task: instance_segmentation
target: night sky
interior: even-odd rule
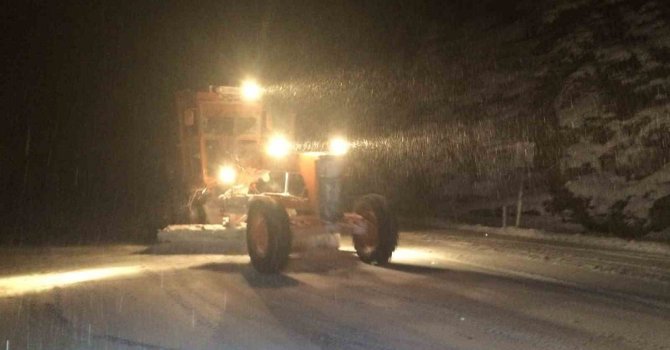
[[[411,66],[418,49],[436,27],[458,29],[463,21],[480,17],[504,16],[510,6],[504,2],[432,1],[110,1],[106,2],[30,2],[5,8],[3,21],[3,113],[1,173],[2,197],[0,216],[5,223],[4,241],[40,241],[55,236],[80,237],[79,231],[95,231],[90,236],[99,239],[118,233],[123,236],[139,228],[148,230],[167,221],[164,207],[170,206],[165,190],[170,184],[175,150],[175,129],[172,105],[174,92],[180,89],[239,83],[242,78],[253,76],[270,86],[298,80],[307,81],[316,77],[338,77],[342,72],[359,71],[392,64],[396,67]]]

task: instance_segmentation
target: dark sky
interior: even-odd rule
[[[85,132],[94,132],[96,141],[127,138],[127,132],[135,132],[132,119],[139,118],[152,123],[140,125],[147,127],[169,113],[171,94],[177,89],[215,84],[233,84],[249,74],[267,82],[280,82],[286,79],[374,64],[392,58],[403,59],[411,56],[423,34],[433,22],[452,17],[441,1],[423,3],[376,1],[367,2],[273,1],[109,1],[111,2],[35,3],[9,9],[5,26],[4,88],[9,102],[15,109],[10,114],[12,134],[22,134],[26,123],[61,123],[60,127],[74,131],[80,127],[81,133],[69,137],[86,138]]]
[[[3,9],[2,31],[3,111],[1,174],[3,196],[0,217],[17,218],[17,208],[35,207],[50,213],[62,206],[74,206],[73,213],[78,213],[79,203],[94,203],[109,209],[160,199],[162,189],[169,184],[169,170],[175,149],[172,97],[175,90],[202,87],[212,84],[235,84],[245,77],[253,76],[268,84],[313,77],[392,64],[401,67],[411,64],[417,51],[432,33],[458,27],[472,18],[495,16],[511,8],[503,2],[439,1],[180,1],[22,2]]]

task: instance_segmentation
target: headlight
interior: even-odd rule
[[[242,83],[241,88],[241,95],[244,100],[249,101],[255,101],[261,98],[263,94],[263,90],[261,86],[252,80],[247,80]]]
[[[236,170],[234,167],[230,166],[224,166],[219,169],[218,177],[218,181],[223,184],[228,185],[234,184],[236,180],[237,174]]]
[[[273,157],[278,158],[283,157],[289,154],[291,150],[292,146],[290,142],[286,138],[282,136],[275,136],[270,138],[267,145],[266,150],[267,154]]]
[[[345,139],[340,137],[336,137],[336,138],[331,139],[329,143],[329,150],[331,154],[336,155],[343,155],[347,153],[350,147],[350,146],[349,142]]]

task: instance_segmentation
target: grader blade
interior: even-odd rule
[[[151,252],[159,254],[246,254],[245,232],[246,228],[242,226],[233,228],[227,228],[222,225],[198,224],[191,224],[189,225],[170,225],[158,231],[158,244],[151,248]]]

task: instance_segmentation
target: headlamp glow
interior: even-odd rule
[[[237,172],[235,168],[231,166],[223,166],[219,169],[218,176],[218,181],[221,183],[225,185],[230,185],[235,183],[237,176]]]
[[[248,80],[243,82],[240,88],[241,90],[241,97],[246,101],[257,101],[262,97],[263,93],[263,88],[256,82],[252,80]]]
[[[334,155],[343,155],[347,153],[350,147],[350,143],[345,139],[341,137],[335,137],[330,140],[329,145],[329,152]]]
[[[285,137],[277,135],[269,139],[266,149],[267,154],[271,156],[276,158],[280,158],[285,156],[289,154],[293,146]]]

